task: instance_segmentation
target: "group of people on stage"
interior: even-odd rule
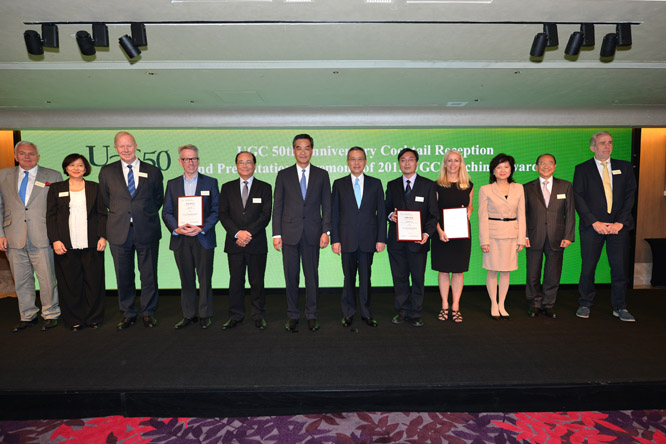
[[[218,180],[199,173],[199,149],[191,144],[177,148],[183,175],[168,181],[165,194],[161,170],[136,158],[137,140],[125,130],[115,135],[114,144],[120,160],[100,168],[98,184],[84,179],[92,170],[85,156],[71,153],[61,162],[66,181],[59,172],[38,166],[39,150],[32,142],[22,141],[15,146],[17,166],[0,170],[0,250],[7,252],[19,302],[20,322],[12,329],[15,333],[38,323],[34,274],[40,283],[42,331],[56,326],[60,317],[71,330],[100,327],[104,319],[104,251],[108,244],[114,263],[122,318],[115,327],[119,330],[130,328],[140,317],[145,327],[155,327],[158,296],[157,262],[162,220],[171,234],[170,244],[180,275],[183,318],[174,327],[178,330],[197,323],[204,329],[212,326],[212,275],[216,243],[215,226],[219,220],[226,231],[225,244],[229,270],[229,317],[221,328],[230,330],[243,322],[246,315],[244,299],[246,271],[250,285],[251,317],[257,329],[266,329],[264,280],[268,250],[266,228],[272,219],[272,246],[282,253],[287,300],[286,331],[297,331],[301,315],[298,290],[301,268],[305,279],[305,318],[310,331],[319,330],[317,305],[319,253],[330,244],[334,254],[341,255],[344,276],[341,325],[350,327],[359,308],[361,321],[374,328],[378,325],[371,308],[371,273],[374,254],[387,249],[395,294],[395,315],[391,322],[422,326],[425,271],[429,249],[433,271],[437,271],[442,307],[436,318],[443,321],[463,322],[460,301],[471,252],[471,236],[448,238],[442,210],[465,207],[468,227],[473,208],[473,186],[461,153],[452,149],[446,153],[436,182],[417,174],[419,152],[407,147],[397,154],[401,176],[388,182],[385,191],[380,180],[365,174],[366,156],[363,147],[351,147],[346,155],[350,174],[334,181],[332,191],[328,171],[311,164],[314,141],[307,133],[293,137],[295,164],[278,172],[274,187],[254,176],[257,158],[250,152],[238,152],[235,161],[239,177],[218,187]],[[626,307],[628,256],[636,184],[630,163],[612,158],[612,135],[599,131],[589,141],[594,158],[576,166],[573,183],[552,177],[557,165],[554,154],[541,154],[535,162],[539,177],[523,186],[513,181],[514,157],[499,153],[490,163],[490,183],[479,188],[479,239],[492,319],[511,319],[505,305],[511,271],[518,269],[518,253],[526,247],[528,316],[556,317],[554,308],[561,275],[564,249],[574,241],[575,209],[578,213],[582,260],[577,317],[588,318],[595,294],[594,273],[605,243],[611,270],[613,315],[626,322],[635,320]],[[397,223],[399,211],[420,212],[421,238],[413,241],[399,240]],[[179,222],[178,200],[200,195],[201,223]],[[135,262],[140,272],[140,303],[136,307]],[[357,275],[359,304],[355,302]]]

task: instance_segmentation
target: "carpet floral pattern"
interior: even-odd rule
[[[216,418],[160,418],[115,416],[84,419],[13,421],[0,421],[0,442],[7,444],[60,443],[77,444],[100,443],[135,444],[150,443],[176,444],[259,443],[333,443],[350,444],[373,443],[442,443],[463,444],[546,443],[550,444],[571,443],[618,443],[666,444],[666,410],[602,411],[544,413],[540,412],[504,413],[394,413],[369,412],[260,417]]]

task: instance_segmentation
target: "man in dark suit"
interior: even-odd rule
[[[306,299],[305,314],[310,331],[315,331],[319,329],[317,305],[319,250],[327,247],[329,243],[331,220],[331,192],[328,172],[310,163],[313,147],[313,138],[307,134],[298,134],[293,141],[293,152],[297,164],[280,171],[277,176],[275,185],[273,217],[273,244],[275,249],[282,252],[287,296],[288,318],[285,328],[289,331],[295,331],[300,317],[300,311],[298,305],[298,294],[301,258],[305,279]]]
[[[361,318],[368,326],[377,327],[377,322],[372,316],[370,306],[371,269],[374,252],[381,252],[385,249],[386,235],[386,225],[383,190],[381,180],[363,174],[367,162],[365,151],[360,147],[352,147],[347,153],[347,164],[352,174],[336,180],[333,185],[332,198],[332,223],[331,234],[332,250],[335,254],[342,255],[342,265],[344,276],[344,283],[342,299],[342,325],[346,327],[351,325],[356,309],[355,287],[357,272],[359,277],[359,294],[361,309]]]
[[[632,214],[637,186],[631,163],[610,158],[613,148],[613,141],[610,133],[603,131],[591,136],[590,147],[595,157],[576,166],[574,175],[573,186],[576,210],[580,220],[579,224],[582,262],[579,286],[579,307],[575,315],[582,318],[588,318],[595,294],[594,276],[604,243],[611,271],[611,299],[614,316],[625,322],[634,322],[635,318],[626,310],[626,292],[628,275],[630,240],[629,232],[634,229],[634,220]]]
[[[389,219],[388,241],[387,245],[395,295],[395,308],[398,313],[391,321],[396,324],[408,321],[415,327],[423,326],[422,309],[424,294],[424,278],[430,237],[435,233],[438,220],[438,209],[435,182],[416,174],[419,156],[417,151],[405,147],[397,154],[402,176],[389,182],[386,191],[385,209]],[[397,211],[420,211],[421,230],[422,236],[420,241],[402,242],[397,239]],[[412,284],[410,290],[410,275]]]
[[[61,312],[56,284],[53,252],[47,234],[46,223],[47,193],[51,184],[62,180],[62,175],[54,170],[38,166],[40,156],[37,146],[27,140],[16,143],[14,151],[17,166],[0,170],[0,251],[6,251],[15,285],[20,313],[20,322],[13,328],[12,332],[19,332],[37,323],[40,310],[35,304],[36,294],[34,277],[36,273],[40,288],[41,314],[44,321],[42,328],[43,332],[56,326]]]
[[[539,174],[538,178],[524,185],[527,236],[526,241],[526,296],[528,304],[528,315],[535,318],[540,312],[555,320],[556,316],[554,309],[561,276],[564,250],[575,240],[575,213],[572,183],[552,177],[557,165],[553,154],[542,154],[537,158],[536,167]],[[546,258],[542,285],[541,282],[542,265],[544,254]]]
[[[238,152],[235,160],[239,178],[223,184],[220,194],[220,220],[226,231],[225,250],[227,254],[229,267],[229,288],[230,304],[229,311],[230,317],[223,326],[224,330],[233,328],[240,324],[245,316],[244,298],[246,269],[250,285],[252,316],[256,328],[263,330],[267,327],[265,319],[265,295],[264,280],[268,254],[266,228],[271,218],[272,198],[272,186],[254,177],[256,158],[254,154],[247,152]]]
[[[114,137],[114,145],[120,160],[102,167],[99,174],[99,181],[104,203],[109,212],[107,223],[107,237],[115,267],[118,290],[119,306],[124,316],[117,325],[118,331],[128,328],[136,322],[137,312],[135,305],[136,290],[135,285],[135,253],[137,257],[141,283],[140,310],[145,328],[157,326],[157,321],[154,316],[157,306],[158,296],[157,271],[159,240],[161,236],[161,227],[159,213],[164,198],[163,179],[161,171],[156,167],[148,163],[140,161],[136,156],[137,146],[135,139],[129,132],[121,131]]]
[[[200,161],[198,149],[195,145],[185,145],[178,148],[179,162],[184,171],[184,175],[168,181],[162,214],[162,218],[167,228],[171,232],[170,247],[174,254],[181,281],[181,305],[184,318],[173,327],[176,329],[182,329],[199,320],[200,328],[207,329],[212,325],[212,276],[216,241],[215,226],[218,221],[219,196],[217,179],[198,173]],[[201,221],[191,222],[178,219],[178,210],[179,198],[188,196],[200,199],[203,211]],[[199,299],[197,304],[196,278],[199,282]]]

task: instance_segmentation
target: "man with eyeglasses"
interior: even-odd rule
[[[163,185],[163,177],[160,169],[146,162],[140,161],[136,155],[137,145],[133,135],[125,131],[119,131],[114,138],[114,146],[121,160],[102,166],[99,175],[99,183],[103,201],[109,212],[107,222],[107,239],[115,267],[118,292],[119,306],[123,316],[116,326],[116,330],[125,330],[135,323],[140,312],[145,328],[152,328],[158,324],[154,315],[158,302],[157,268],[160,238],[162,234],[159,213],[164,198]],[[141,285],[140,310],[136,309],[135,264],[135,254],[137,259]]]
[[[554,309],[561,276],[564,251],[575,239],[575,210],[572,185],[570,182],[553,177],[556,167],[555,157],[551,154],[542,154],[537,158],[536,167],[539,177],[524,185],[527,236],[526,241],[526,294],[529,317],[536,317],[541,313],[552,319],[557,318]],[[542,262],[545,255],[545,264],[542,281]]]
[[[61,173],[38,165],[40,157],[37,146],[27,141],[17,142],[14,150],[17,166],[0,170],[0,251],[6,251],[15,284],[21,321],[13,328],[12,332],[20,332],[37,323],[40,310],[35,304],[36,297],[34,276],[36,273],[40,288],[41,314],[44,321],[42,332],[56,326],[61,312],[59,304],[54,267],[53,251],[47,236],[46,221],[47,193],[51,183],[62,181]]]
[[[213,307],[212,302],[212,276],[216,241],[215,226],[218,220],[219,195],[217,179],[199,173],[198,169],[200,161],[198,147],[188,144],[178,148],[179,163],[183,168],[184,174],[167,182],[162,218],[167,228],[171,232],[170,247],[174,254],[181,281],[181,304],[183,317],[173,328],[181,329],[198,322],[202,329],[208,329],[212,324]],[[179,205],[196,207],[196,211],[187,217],[201,218],[201,220],[182,220],[186,211],[179,212]],[[199,283],[198,302],[197,299],[197,278]]]
[[[250,284],[251,306],[251,315],[256,328],[263,331],[267,326],[265,319],[265,296],[264,279],[268,253],[266,228],[270,221],[272,205],[272,189],[271,185],[258,179],[253,175],[257,164],[255,154],[248,152],[238,152],[235,161],[239,178],[223,184],[220,193],[220,220],[226,231],[225,250],[227,254],[229,270],[229,318],[223,325],[223,330],[229,330],[241,324],[245,316],[245,308],[244,299],[246,270]]]

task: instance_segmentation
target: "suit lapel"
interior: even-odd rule
[[[40,194],[44,190],[46,182],[46,175],[43,169],[38,167],[37,173],[35,179],[32,190],[30,194],[30,197],[26,205],[29,206],[34,200],[36,195]],[[37,185],[38,182],[43,183],[42,187]],[[20,196],[19,199],[20,201]]]
[[[86,209],[88,214],[91,214],[93,205],[96,197],[93,193],[95,192],[94,188],[89,182],[85,181],[84,182],[84,187],[86,199]]]
[[[531,192],[535,194],[540,203],[546,208],[547,208],[543,194],[540,178],[533,182],[532,190]],[[553,189],[552,187],[553,193],[555,190],[555,184],[553,181]],[[551,194],[551,201],[553,200],[552,193]],[[550,201],[549,204],[550,206]]]
[[[120,185],[121,183],[124,187],[125,191],[130,198],[131,199],[132,198],[130,194],[129,195],[129,191],[125,177],[125,174],[124,174],[122,161],[117,161],[118,167],[115,171],[116,171],[115,174],[117,174],[117,179]],[[136,196],[136,192],[135,190],[135,194]]]
[[[14,170],[10,176],[9,176],[12,192],[12,194],[19,203],[20,201],[23,206],[23,203],[20,198],[18,191],[18,178],[19,168],[17,165],[14,169]]]

